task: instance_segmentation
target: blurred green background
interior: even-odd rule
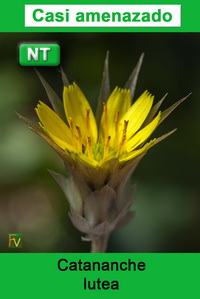
[[[111,235],[108,252],[200,252],[200,186],[199,182],[200,144],[200,34],[152,33],[77,33],[54,34],[46,33],[34,34],[0,33],[0,54],[0,252],[88,252],[91,244],[81,241],[81,235],[70,223],[68,215],[69,207],[67,201],[59,187],[47,171],[48,168],[60,172],[64,172],[63,163],[54,151],[39,137],[32,132],[28,128],[16,115],[16,111],[34,120],[36,117],[34,109],[39,99],[48,103],[46,94],[33,68],[20,66],[18,62],[18,45],[23,42],[59,42],[61,49],[61,64],[71,82],[76,81],[94,107],[98,96],[106,50],[110,50],[110,67],[111,87],[123,86],[142,52],[145,56],[138,83],[135,98],[147,89],[155,96],[155,101],[159,100],[165,93],[169,93],[163,105],[162,110],[192,91],[192,95],[167,118],[153,135],[157,137],[178,126],[178,131],[148,152],[132,177],[132,182],[137,183],[136,203],[133,207],[137,214],[130,224]],[[62,96],[62,84],[58,67],[39,67],[38,69],[60,96]],[[23,249],[8,249],[8,233],[23,233]]]

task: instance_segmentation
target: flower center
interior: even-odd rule
[[[121,154],[125,152],[126,143],[127,137],[127,129],[129,121],[124,120],[124,125],[120,129],[120,112],[118,111],[116,112],[115,117],[114,124],[110,124],[108,114],[107,107],[106,103],[103,103],[103,126],[104,136],[103,140],[95,142],[94,141],[91,136],[91,134],[90,109],[86,109],[85,116],[85,128],[84,133],[86,137],[86,144],[83,140],[82,134],[83,130],[79,126],[74,124],[72,117],[69,117],[69,123],[71,135],[71,143],[74,148],[80,153],[82,153],[90,158],[95,160],[99,162],[99,161],[108,156],[110,152],[115,152]],[[112,137],[109,133],[109,129],[112,133]]]

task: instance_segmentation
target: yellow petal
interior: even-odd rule
[[[65,112],[68,120],[68,122],[70,117],[72,118],[73,122],[76,126],[80,127],[82,134],[83,140],[83,142],[86,146],[87,142],[87,138],[89,135],[92,139],[92,142],[96,142],[97,138],[97,127],[95,118],[91,108],[87,100],[77,84],[74,83],[74,84],[64,88],[63,96],[64,106]],[[89,124],[87,123],[86,114],[87,116],[87,111],[89,111]]]
[[[119,136],[116,136],[116,114],[119,113],[119,121],[123,116],[126,112],[127,112],[131,105],[130,89],[121,89],[117,87],[116,87],[110,95],[106,104],[107,108],[108,120],[108,130],[107,134],[104,134],[104,112],[103,112],[101,120],[101,126],[100,130],[101,134],[101,138],[106,136],[104,135],[111,136],[111,146],[113,146],[113,143],[116,138],[119,138]]]
[[[123,159],[123,155],[122,158],[119,158],[120,163],[123,162],[129,161],[130,160],[141,154],[146,152],[149,149],[155,144],[156,144],[156,138],[150,141],[150,142],[145,144],[142,148],[134,151],[129,154],[129,155],[124,158]]]
[[[130,108],[125,114],[120,121],[120,128],[121,132],[123,131],[124,123],[124,121],[128,121],[128,127],[126,137],[128,139],[136,133],[139,129],[143,123],[152,107],[154,97],[151,95],[146,91],[145,91]]]
[[[40,101],[35,110],[40,120],[40,121],[47,132],[52,135],[63,141],[67,142],[69,145],[71,142],[71,137],[69,128],[64,122],[52,109],[42,102]]]
[[[149,138],[149,137],[156,128],[158,125],[160,120],[161,114],[161,112],[159,112],[159,113],[150,124],[149,124],[137,133],[131,138],[128,140],[125,147],[126,151],[131,151],[135,148],[137,147]]]
[[[121,89],[117,87],[116,87],[109,97],[107,103],[108,114],[109,116],[109,121],[114,124],[115,120],[116,112],[119,111],[120,116],[119,114],[120,120],[126,112],[127,112],[131,105],[130,89]]]
[[[52,134],[48,132],[49,137],[61,148],[65,151],[73,152],[76,153],[77,151],[77,149],[76,149],[68,143],[60,139]]]

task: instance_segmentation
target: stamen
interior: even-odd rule
[[[74,147],[75,143],[75,139],[74,136],[75,138],[74,129],[74,125],[73,121],[71,117],[69,117],[69,121],[71,136],[71,142]]]
[[[119,151],[123,151],[124,146],[126,139],[126,135],[123,135],[123,136],[120,143],[119,150]]]
[[[115,117],[115,129],[118,134],[119,124],[119,111],[117,111]]]
[[[104,118],[103,122],[104,120],[104,133],[105,143],[108,137],[108,118],[107,107],[106,103],[103,103],[103,108]]]
[[[91,137],[89,137],[91,136],[87,137],[87,143],[88,157],[92,159],[93,158],[92,155],[92,146]]]
[[[90,135],[90,109],[86,109],[86,131],[87,133],[85,134]]]
[[[124,120],[124,125],[123,132],[123,136],[126,135],[128,125],[129,121]]]
[[[78,135],[78,151],[82,153],[82,136],[80,127],[76,126],[77,131]]]
[[[109,151],[109,144],[111,137],[112,136],[108,136],[106,142],[105,140],[104,151],[104,157],[106,157],[108,155]]]
[[[119,111],[117,111],[115,117],[115,130],[114,143],[114,147],[117,148],[119,143]]]
[[[124,126],[121,140],[119,148],[119,151],[122,151],[124,148],[125,143],[126,139],[126,137],[127,129],[129,121],[124,120]]]

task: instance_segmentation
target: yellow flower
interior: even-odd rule
[[[117,158],[121,164],[126,162],[145,152],[156,143],[156,139],[151,140],[149,143],[143,144],[149,137],[158,125],[161,118],[161,111],[148,125],[142,127],[152,107],[154,97],[146,91],[131,105],[130,89],[121,89],[116,87],[109,97],[107,102],[103,104],[103,111],[99,128],[98,130],[96,121],[92,110],[87,100],[77,84],[75,84],[64,87],[63,98],[64,108],[67,120],[67,124],[50,108],[42,102],[38,104],[36,111],[40,121],[40,124],[45,133],[51,138],[53,142],[63,150],[66,154],[72,158],[76,157],[90,166],[97,169],[105,164],[109,159]]]

